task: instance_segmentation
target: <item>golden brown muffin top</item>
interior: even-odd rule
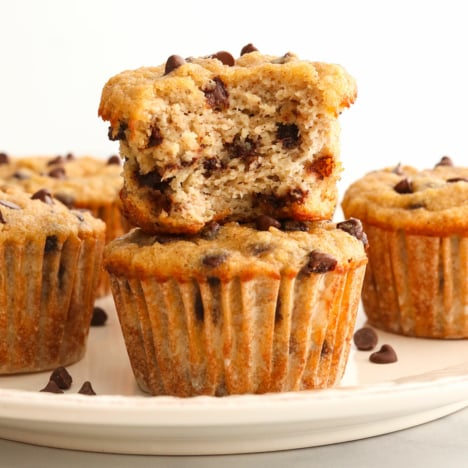
[[[365,252],[366,238],[358,221],[354,220],[337,224],[329,222],[301,223],[294,221],[283,222],[281,229],[273,225],[280,225],[268,221],[268,217],[262,217],[263,221],[256,227],[231,223],[221,226],[214,223],[205,228],[199,235],[191,236],[147,235],[138,228],[108,244],[105,253],[105,265],[108,270],[116,275],[123,274],[128,277],[151,277],[161,281],[171,278],[187,281],[194,277],[201,281],[208,281],[212,277],[227,281],[237,276],[247,279],[263,276],[278,278],[283,274],[293,277],[300,272],[306,274],[323,273],[334,270],[342,272],[366,263],[367,257]]]
[[[468,235],[468,168],[454,166],[450,158],[444,157],[433,169],[420,170],[409,166],[398,166],[371,172],[355,182],[346,190],[342,204],[345,215],[356,217],[367,223],[395,231],[401,229],[416,234],[442,236],[457,233]]]
[[[32,194],[28,194],[17,188],[10,187],[0,191],[0,244],[7,242],[15,242],[22,243],[26,239],[33,239],[37,237],[52,236],[59,238],[65,238],[72,234],[83,238],[105,233],[105,224],[100,220],[95,218],[87,212],[78,210],[71,210],[53,197],[48,189],[42,189]]]

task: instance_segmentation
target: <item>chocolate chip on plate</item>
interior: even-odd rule
[[[374,329],[367,327],[362,327],[355,332],[353,336],[353,340],[355,345],[358,350],[368,351],[374,349],[377,344],[378,340],[378,336]]]
[[[50,379],[46,386],[42,389],[39,391],[42,392],[54,393],[59,394],[64,393],[63,390],[61,390],[55,381],[51,380]]]
[[[96,395],[96,394],[90,382],[91,381],[85,381],[78,392],[79,394],[88,395]]]
[[[396,362],[398,360],[397,355],[394,349],[388,344],[383,344],[379,350],[373,353],[369,356],[369,360],[374,363],[381,364],[387,364]]]
[[[55,382],[59,389],[65,390],[70,388],[72,383],[72,377],[69,373],[65,367],[61,366],[53,370],[49,380]]]
[[[91,322],[91,326],[101,326],[105,324],[108,318],[108,316],[104,309],[100,307],[94,307]]]

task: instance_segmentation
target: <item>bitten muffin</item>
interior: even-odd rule
[[[138,228],[108,244],[105,251],[105,266],[110,273],[113,293],[130,360],[137,382],[142,389],[155,395],[193,396],[198,395],[224,395],[289,391],[330,387],[339,381],[345,369],[367,260],[364,243],[366,238],[357,219],[335,225],[329,221],[308,225],[294,221],[282,223],[262,216],[256,228],[235,223],[209,225],[199,234],[190,236],[148,235]]]
[[[19,186],[31,194],[45,187],[59,200],[70,208],[83,209],[89,210],[94,216],[103,220],[106,224],[106,239],[109,241],[127,231],[130,227],[122,215],[119,192],[123,185],[121,164],[119,156],[112,156],[106,160],[87,156],[76,157],[72,154],[53,157],[37,156],[17,158],[13,158],[4,153],[0,158],[0,185]],[[107,273],[102,271],[97,293],[98,297],[110,294],[110,285]]]
[[[468,168],[454,166],[450,158],[444,157],[434,168],[420,171],[412,167],[402,166],[371,172],[350,186],[344,196],[342,205],[345,215],[360,218],[369,239],[369,262],[363,288],[363,304],[370,324],[379,328],[402,335],[437,338],[468,338]]]
[[[196,233],[212,220],[252,221],[262,213],[280,219],[316,220],[331,219],[337,204],[336,184],[341,171],[339,156],[339,113],[354,102],[357,93],[354,79],[339,65],[305,61],[290,52],[280,57],[264,55],[251,46],[243,49],[241,57],[235,60],[228,52],[221,52],[201,58],[171,56],[163,65],[122,72],[109,80],[103,90],[98,115],[110,122],[109,139],[120,141],[120,154],[125,159],[122,197],[125,213],[132,223],[147,232]]]
[[[17,189],[10,188],[0,192],[0,256],[1,260],[0,287],[0,374],[7,374],[40,371],[71,364],[79,360],[84,354],[93,308],[105,240],[105,226],[103,222],[84,212],[69,209],[51,196],[49,190],[43,189],[31,195]]]

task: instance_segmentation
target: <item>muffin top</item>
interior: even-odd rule
[[[11,187],[0,190],[0,244],[7,242],[16,242],[21,243],[28,239],[35,239],[53,236],[56,239],[63,239],[73,234],[82,239],[89,236],[104,235],[105,231],[105,224],[88,213],[84,211],[69,209],[59,201],[53,198],[49,190],[41,189],[33,194],[29,194],[17,188]]]
[[[345,215],[361,219],[366,223],[392,230],[402,229],[413,234],[441,236],[450,235],[454,233],[467,234],[468,230],[468,168],[455,166],[450,158],[446,156],[431,169],[419,170],[410,166],[398,166],[371,172],[355,182],[346,190],[342,204]]]
[[[9,157],[3,153],[4,157],[0,161],[0,185],[13,186],[18,186],[30,193],[33,193],[42,188],[47,187],[56,198],[60,200],[68,206],[77,208],[95,206],[110,203],[118,199],[118,194],[122,185],[120,158],[116,156],[112,156],[106,160],[86,156],[76,157],[71,154],[53,157],[37,156],[18,158]]]
[[[228,223],[222,226],[215,223],[210,224],[199,234],[192,236],[147,235],[141,229],[136,229],[112,242],[106,247],[105,258],[105,265],[108,270],[116,275],[123,274],[128,277],[152,277],[160,281],[175,278],[181,281],[187,281],[191,278],[207,281],[213,277],[225,281],[238,277],[246,280],[260,276],[278,278],[282,275],[295,276],[299,273],[306,274],[318,274],[334,271],[342,272],[366,263],[367,259],[365,251],[367,241],[359,221],[353,219],[337,224],[329,222],[304,223],[293,221],[279,222],[263,215],[257,222],[257,226]]]

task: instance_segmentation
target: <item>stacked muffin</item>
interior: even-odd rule
[[[121,195],[124,212],[137,228],[106,246],[105,265],[110,274],[113,293],[133,371],[141,388],[154,394],[191,395],[222,395],[322,388],[334,385],[342,377],[347,358],[366,263],[365,236],[358,221],[353,219],[337,224],[331,222],[337,202],[336,184],[340,172],[338,115],[356,99],[355,81],[338,65],[304,61],[290,53],[280,57],[263,55],[250,45],[245,47],[236,61],[227,51],[200,58],[170,57],[164,65],[124,72],[110,79],[103,89],[99,115],[110,122],[109,138],[120,141],[120,152],[124,161],[124,184]]]

